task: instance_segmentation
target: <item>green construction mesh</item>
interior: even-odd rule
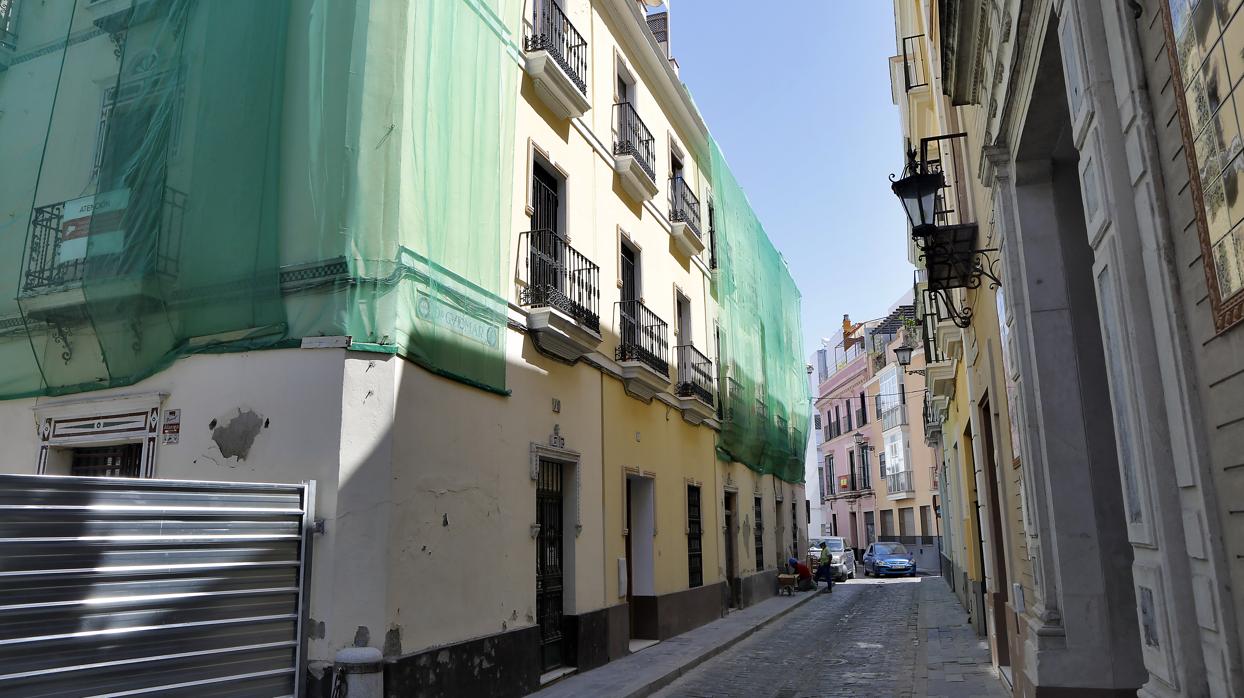
[[[710,140],[711,172],[718,266],[717,297],[719,303],[721,396],[726,415],[718,442],[718,457],[743,463],[755,471],[773,474],[789,483],[804,481],[804,458],[810,413],[810,396],[801,350],[800,295],[783,258],[771,242],[715,141]]]
[[[134,0],[133,4],[78,2],[22,3],[14,64],[0,75],[0,109],[15,118],[5,118],[5,161],[0,180],[0,398],[53,394],[130,384],[161,369],[183,354],[297,345],[304,336],[350,335],[356,348],[399,353],[437,372],[490,390],[505,392],[504,329],[507,315],[502,282],[509,246],[514,120],[521,57],[512,32],[520,25],[521,0],[452,0],[412,3],[349,3],[332,0]],[[54,48],[24,55],[23,46]]]
[[[356,349],[397,353],[443,375],[493,391],[505,392],[506,277],[520,52],[513,33],[520,26],[521,0],[354,3],[331,0],[134,0],[133,4],[79,2],[23,3],[15,61],[0,77],[0,111],[6,112],[0,186],[0,398],[64,393],[130,384],[190,353],[295,346],[305,337],[350,335]],[[717,224],[722,336],[723,400],[730,414],[720,439],[719,454],[789,481],[800,481],[809,407],[799,348],[799,292],[714,143],[711,167]]]

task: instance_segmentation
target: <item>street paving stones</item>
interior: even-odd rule
[[[987,643],[966,623],[966,614],[940,577],[883,580],[859,579],[835,586],[833,594],[797,595],[795,601],[772,599],[593,671],[559,682],[539,696],[630,696],[655,695],[664,698],[814,698],[848,696],[1000,698],[1009,694],[990,663]],[[751,636],[735,642],[743,632]]]
[[[726,696],[744,696],[760,698],[812,698],[844,696],[942,696],[958,698],[1000,698],[1008,694],[990,664],[988,645],[966,622],[966,615],[941,578],[928,577],[915,579],[859,580],[836,586],[833,596],[824,595],[690,672],[655,695],[665,698],[716,698]]]

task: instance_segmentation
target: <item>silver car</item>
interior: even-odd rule
[[[824,542],[831,557],[831,568],[836,581],[842,581],[855,578],[855,564],[854,551],[845,545],[845,540],[841,537],[810,538],[809,558],[815,561],[819,566],[821,552],[820,543]]]

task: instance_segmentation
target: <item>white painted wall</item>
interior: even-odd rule
[[[0,467],[6,473],[35,473],[39,446],[35,410],[42,407],[75,403],[95,405],[102,415],[115,398],[146,393],[166,393],[162,408],[182,410],[182,430],[177,444],[157,446],[155,475],[159,478],[256,482],[284,482],[317,481],[316,517],[328,519],[327,534],[316,538],[309,612],[313,624],[326,619],[335,602],[332,560],[337,533],[336,481],[339,455],[343,350],[286,350],[190,356],[154,376],[129,387],[53,398],[0,401],[0,437],[6,457]],[[251,410],[264,418],[268,425],[259,432],[245,458],[223,458],[208,426],[214,419],[220,424],[241,410]],[[312,659],[331,659],[332,648],[313,634],[309,649]]]

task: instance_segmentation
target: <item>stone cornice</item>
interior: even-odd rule
[[[941,40],[941,59],[943,70],[943,91],[955,106],[980,103],[980,89],[984,71],[983,60],[989,40],[989,0],[940,0],[939,5]]]

